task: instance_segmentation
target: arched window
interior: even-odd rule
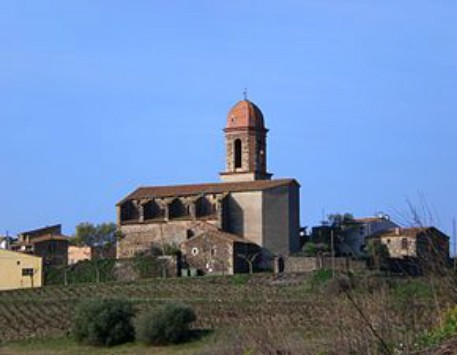
[[[138,220],[139,218],[139,212],[137,206],[131,201],[126,201],[121,207],[121,221],[127,221]]]
[[[234,146],[235,164],[235,169],[242,168],[242,142],[240,139],[236,139],[234,142]]]
[[[147,220],[151,220],[157,218],[163,218],[164,216],[164,210],[160,208],[158,204],[154,201],[150,201],[143,205],[144,211],[144,219]]]
[[[205,196],[201,196],[196,202],[196,218],[208,216],[212,214],[212,207],[210,202]]]
[[[189,215],[189,211],[186,205],[178,198],[177,197],[169,206],[169,217],[170,219],[188,217]]]

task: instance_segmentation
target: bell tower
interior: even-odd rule
[[[227,124],[224,130],[225,134],[226,148],[226,170],[220,174],[221,178],[223,182],[266,180],[271,179],[272,175],[267,172],[267,147],[266,140],[268,130],[265,128],[263,115],[260,109],[253,103],[245,99],[236,104],[230,111],[227,117]]]

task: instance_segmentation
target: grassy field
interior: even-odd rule
[[[392,351],[407,353],[413,350],[419,334],[439,324],[441,312],[453,302],[443,290],[431,286],[429,279],[400,280],[368,275],[358,277],[355,285],[346,279],[328,280],[328,273],[305,276],[290,276],[278,280],[272,275],[257,275],[247,279],[243,277],[214,277],[190,279],[159,279],[130,283],[90,284],[66,287],[60,286],[45,287],[41,289],[0,292],[0,354],[134,354],[151,353],[150,349],[134,344],[104,350],[81,347],[68,338],[73,310],[78,302],[92,298],[126,298],[133,302],[138,313],[170,301],[178,301],[191,305],[199,317],[193,328],[215,331],[200,340],[176,347],[154,349],[153,354],[241,354],[248,352],[255,354],[272,354],[279,351],[301,354],[344,354],[355,353],[374,354]]]
[[[133,343],[111,348],[96,348],[77,344],[71,339],[62,337],[60,338],[51,338],[31,340],[10,343],[0,346],[0,354],[5,355],[78,355],[82,354],[113,355],[126,355],[133,354],[144,355],[153,353],[159,355],[186,355],[190,353],[200,351],[203,347],[204,343],[202,341],[175,346],[159,348],[159,347],[152,348],[139,344]]]

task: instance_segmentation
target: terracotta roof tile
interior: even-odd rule
[[[265,130],[264,121],[263,115],[260,109],[253,103],[248,100],[242,100],[235,105],[230,111],[227,117],[227,124],[226,129],[253,128]]]
[[[30,236],[41,235],[53,234],[57,234],[61,233],[61,231],[62,227],[60,223],[56,225],[48,226],[37,229],[21,232],[20,235],[26,235]]]
[[[262,180],[243,182],[217,183],[186,185],[164,186],[140,187],[117,204],[118,205],[130,200],[134,200],[148,198],[162,198],[180,196],[189,196],[203,194],[215,194],[235,192],[244,192],[266,190],[282,186],[288,185],[292,183],[298,183],[293,179],[279,179],[277,180]]]
[[[186,243],[195,239],[203,237],[206,235],[210,237],[211,238],[218,238],[223,239],[230,242],[256,245],[255,243],[247,239],[242,238],[236,235],[218,230],[208,230],[193,237],[183,242],[182,244],[186,244]]]
[[[357,222],[362,223],[366,223],[377,222],[381,220],[385,220],[381,217],[367,217],[363,218],[355,218],[354,221]]]
[[[370,238],[383,237],[406,237],[404,236],[412,237],[416,237],[422,233],[433,235],[438,234],[442,236],[449,237],[439,230],[434,227],[412,227],[410,228],[394,228],[378,232],[373,234]]]
[[[17,246],[24,245],[24,246],[31,245],[42,242],[47,241],[55,240],[58,241],[70,241],[70,238],[66,236],[60,235],[53,235],[49,234],[51,235],[47,235],[31,239],[28,243],[24,241],[20,241],[13,244]]]
[[[44,236],[32,239],[31,242],[33,244],[45,241],[55,240],[58,241],[70,241],[70,238],[66,236],[62,235],[46,235],[48,236]]]

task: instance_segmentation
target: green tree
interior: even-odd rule
[[[321,254],[329,252],[330,249],[328,245],[324,243],[319,243],[309,242],[304,245],[303,250],[304,255],[308,257],[314,257]]]
[[[358,228],[358,224],[351,213],[344,213],[342,214],[338,213],[328,215],[328,223],[332,229],[333,237],[333,246],[337,254],[338,254],[342,246],[346,244],[346,237],[351,233],[353,229]]]
[[[345,224],[352,223],[354,222],[354,218],[352,214],[351,213],[347,213],[341,214],[337,213],[335,214],[331,214],[328,216],[328,220],[331,226],[336,227],[341,227],[345,225]]]
[[[389,251],[387,246],[378,239],[371,239],[367,244],[367,251],[371,265],[374,269],[379,270],[384,266],[390,256]]]
[[[113,246],[115,246],[121,235],[115,223],[104,223],[95,225],[91,223],[85,222],[77,225],[75,235],[73,239],[73,244],[79,246],[87,246],[91,247],[91,256],[93,259],[95,255],[97,259],[105,259]],[[102,265],[98,260],[92,260],[92,264],[94,267],[96,278],[96,282],[100,283],[100,269]],[[94,248],[96,248],[96,253],[94,253]]]
[[[76,232],[73,239],[73,244],[80,246],[110,246],[117,242],[120,236],[115,223],[110,223],[94,224],[86,222],[82,222],[76,226]]]

